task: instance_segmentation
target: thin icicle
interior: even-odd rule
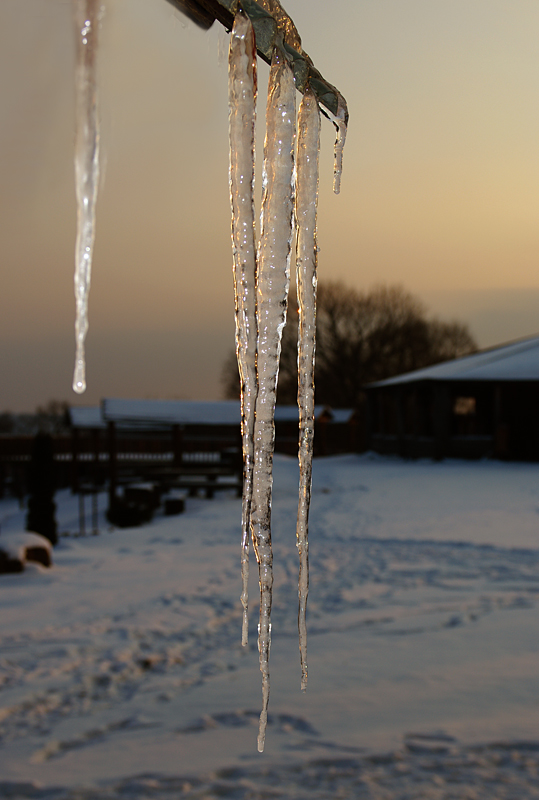
[[[242,591],[241,600],[243,608],[242,645],[248,644],[248,595],[250,516],[252,494],[254,418],[257,389],[256,368],[256,307],[255,284],[256,262],[255,223],[253,189],[254,185],[254,131],[256,111],[257,78],[256,63],[256,45],[251,21],[244,13],[237,12],[232,30],[229,52],[229,91],[230,195],[232,215],[232,243],[235,297],[236,347],[241,387],[242,441],[244,471],[243,482],[241,560],[242,576]]]
[[[293,233],[295,112],[295,85],[292,71],[284,56],[275,49],[270,72],[266,118],[261,235],[258,254],[257,297],[257,359],[258,393],[256,404],[254,447],[253,493],[251,511],[251,523],[254,546],[259,568],[260,596],[260,616],[258,641],[263,697],[258,739],[258,749],[261,753],[264,748],[270,683],[269,666],[273,572],[272,566],[271,521],[272,473],[274,440],[274,413],[282,331],[285,324],[289,283],[291,242]]]
[[[76,113],[75,168],[77,206],[77,235],[75,259],[76,335],[76,354],[73,386],[74,392],[81,393],[86,390],[84,344],[88,326],[88,298],[95,231],[95,210],[99,173],[99,121],[98,116],[96,63],[97,57],[99,20],[102,8],[100,0],[74,0],[74,10],[76,30]]]
[[[308,684],[306,610],[309,581],[308,550],[308,522],[311,493],[314,428],[314,376],[316,316],[317,256],[316,236],[320,134],[320,113],[314,92],[308,87],[305,92],[298,114],[298,136],[296,166],[296,213],[297,235],[296,272],[299,311],[298,359],[299,452],[300,483],[296,533],[299,556],[299,570],[298,593],[299,601],[298,618],[299,644],[301,663],[301,688],[304,692]]]
[[[341,183],[343,159],[343,152],[346,138],[348,122],[348,112],[346,102],[343,97],[339,95],[337,114],[330,116],[336,129],[336,138],[334,148],[334,176],[333,189],[335,194],[339,194]]]

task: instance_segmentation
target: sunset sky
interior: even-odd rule
[[[27,411],[54,398],[91,405],[103,397],[218,399],[222,361],[235,345],[228,192],[227,32],[217,23],[206,33],[187,21],[164,0],[106,0],[100,55],[104,176],[99,194],[87,348],[87,393],[79,398],[71,389],[74,348],[73,272],[76,216],[73,170],[74,112],[74,42],[70,0],[0,0],[0,410]],[[323,120],[319,216],[319,279],[341,279],[360,290],[378,283],[400,283],[424,300],[432,314],[466,321],[482,347],[539,332],[539,4],[534,0],[287,0],[283,4],[294,20],[315,66],[348,98],[350,120],[341,195],[331,193],[333,125]],[[263,118],[268,67],[259,65],[259,116]],[[263,124],[258,127],[259,151],[263,141]]]

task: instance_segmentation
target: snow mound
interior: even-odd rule
[[[18,531],[2,535],[0,542],[0,573],[14,573],[23,571],[25,563],[29,561],[39,563],[46,567],[52,566],[52,545],[47,538],[37,533]]]

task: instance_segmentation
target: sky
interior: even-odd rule
[[[74,125],[74,37],[70,0],[1,0],[0,19],[0,410],[29,411],[53,398],[79,404],[95,404],[103,397],[219,399],[222,363],[235,344],[228,188],[227,34],[218,22],[206,33],[189,22],[165,0],[106,0],[99,55],[103,166],[98,206],[87,343],[87,392],[80,397],[71,391],[74,348],[73,276],[76,216],[73,161]],[[532,0],[335,0],[331,5],[321,0],[289,0],[285,3],[317,68],[347,98],[350,114],[341,194],[332,194],[333,125],[323,120],[318,234],[320,280],[339,279],[360,290],[378,283],[401,284],[423,300],[434,315],[467,322],[481,347],[539,333],[539,4]],[[267,66],[259,64],[258,174],[260,178]]]

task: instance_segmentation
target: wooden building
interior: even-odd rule
[[[241,452],[240,425],[241,414],[239,401],[191,401],[123,399],[104,399],[99,407],[71,407],[70,412],[72,435],[73,484],[75,489],[80,473],[83,481],[87,473],[94,471],[97,465],[108,464],[118,450],[125,467],[128,462],[152,463],[172,461],[178,463],[189,457],[189,453]],[[357,421],[352,410],[340,409],[334,410],[321,406],[315,406],[315,455],[326,455],[357,450]],[[296,405],[284,406],[278,405],[275,409],[275,451],[296,456],[298,448],[298,409]]]
[[[409,458],[426,457],[440,458],[449,457],[477,458],[486,457],[539,461],[539,337],[533,337],[374,383],[366,387],[367,401],[367,443],[369,448],[380,453],[395,453]]]
[[[99,408],[74,407],[70,409],[72,436],[72,489],[80,495],[91,494],[95,498],[100,487],[107,485],[109,494],[109,519],[117,524],[125,517],[132,521],[134,515],[125,513],[125,505],[137,493],[142,494],[141,483],[151,484],[159,496],[170,490],[182,489],[212,497],[216,491],[231,488],[241,495],[243,468],[240,429],[241,411],[239,401],[187,401],[124,399],[104,399]],[[351,410],[332,410],[322,407],[315,407],[315,454],[323,455],[356,450],[357,425]],[[275,452],[298,455],[298,406],[277,406],[275,410]]]

